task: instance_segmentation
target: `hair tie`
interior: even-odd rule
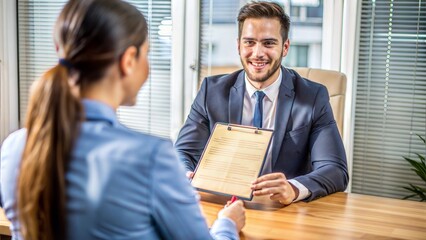
[[[73,65],[67,60],[63,58],[60,58],[59,60],[59,64],[69,69],[72,69],[73,67]]]

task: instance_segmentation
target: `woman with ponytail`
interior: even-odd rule
[[[236,239],[245,222],[243,202],[238,201],[224,208],[210,231],[200,211],[196,194],[185,177],[184,168],[178,160],[170,141],[132,131],[120,124],[114,111],[121,105],[135,105],[137,92],[146,80],[149,72],[148,53],[147,24],[144,17],[136,8],[121,0],[70,0],[65,6],[56,22],[54,38],[59,57],[58,64],[46,72],[33,84],[24,128],[12,134],[4,141],[1,151],[1,190],[5,212],[12,224],[11,229],[13,239],[185,239]]]

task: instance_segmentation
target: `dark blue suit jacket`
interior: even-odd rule
[[[282,81],[278,96],[272,152],[272,172],[283,172],[288,179],[296,179],[310,190],[311,194],[308,201],[339,191],[344,191],[348,183],[348,177],[346,157],[342,141],[337,128],[329,101],[328,91],[323,85],[304,79],[293,70],[282,67]],[[216,122],[221,122],[237,124],[241,124],[245,88],[244,71],[240,70],[230,74],[214,76],[205,78],[193,104],[187,119],[179,134],[175,145],[181,158],[189,170],[194,170],[197,164],[213,128]]]

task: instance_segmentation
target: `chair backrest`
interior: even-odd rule
[[[325,86],[328,90],[330,98],[330,102],[337,125],[341,136],[343,137],[343,128],[344,108],[345,102],[346,84],[347,80],[345,74],[337,71],[316,69],[310,68],[291,68],[296,71],[304,78],[320,83]]]

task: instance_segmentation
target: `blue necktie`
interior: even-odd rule
[[[265,97],[265,93],[261,91],[256,91],[254,94],[256,98],[255,113],[254,111],[253,126],[254,126],[258,128],[262,128],[263,112],[263,98]]]

